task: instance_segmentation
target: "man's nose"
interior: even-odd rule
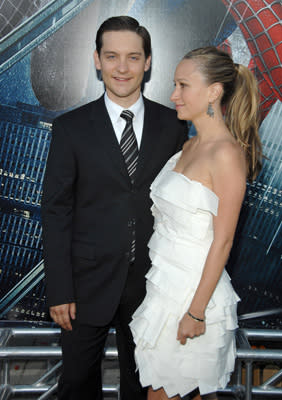
[[[125,59],[120,59],[119,62],[118,66],[118,70],[122,72],[126,72],[128,69],[128,61]]]

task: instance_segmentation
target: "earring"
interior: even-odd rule
[[[212,118],[214,117],[214,111],[212,105],[213,104],[209,102],[207,111],[207,115]]]

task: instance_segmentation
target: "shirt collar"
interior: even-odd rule
[[[106,107],[112,120],[113,121],[117,122],[119,120],[121,112],[125,109],[110,99],[106,92],[105,93],[104,98]],[[125,108],[133,112],[135,119],[144,109],[144,103],[142,94],[140,92],[140,95],[138,99],[133,105],[128,108]]]

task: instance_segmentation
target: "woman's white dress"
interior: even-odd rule
[[[206,331],[204,335],[187,340],[186,346],[176,340],[178,324],[189,306],[199,282],[208,252],[213,239],[213,215],[217,215],[218,204],[219,200],[215,193],[200,183],[189,179],[185,176],[173,170],[180,156],[180,151],[169,160],[151,185],[151,197],[153,201],[152,212],[155,219],[154,232],[148,244],[152,266],[146,276],[147,293],[144,300],[133,316],[130,326],[136,346],[135,355],[137,367],[139,371],[141,384],[156,389],[163,387],[169,397],[179,394],[183,396],[199,386],[201,394],[209,393],[226,386],[233,370],[236,353],[234,331],[237,326],[237,318],[236,309],[239,298],[232,287],[228,273],[224,270],[206,309]]]

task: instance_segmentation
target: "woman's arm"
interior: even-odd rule
[[[205,316],[205,310],[219,280],[228,258],[231,249],[239,215],[245,192],[246,182],[246,164],[244,155],[238,145],[230,142],[225,142],[218,147],[211,155],[210,171],[212,182],[213,190],[219,198],[218,215],[214,217],[214,238],[209,251],[199,284],[188,311],[194,316],[204,320]],[[205,330],[205,323],[197,321],[186,313],[180,322],[177,339],[184,345],[186,342],[186,338],[201,335]]]

